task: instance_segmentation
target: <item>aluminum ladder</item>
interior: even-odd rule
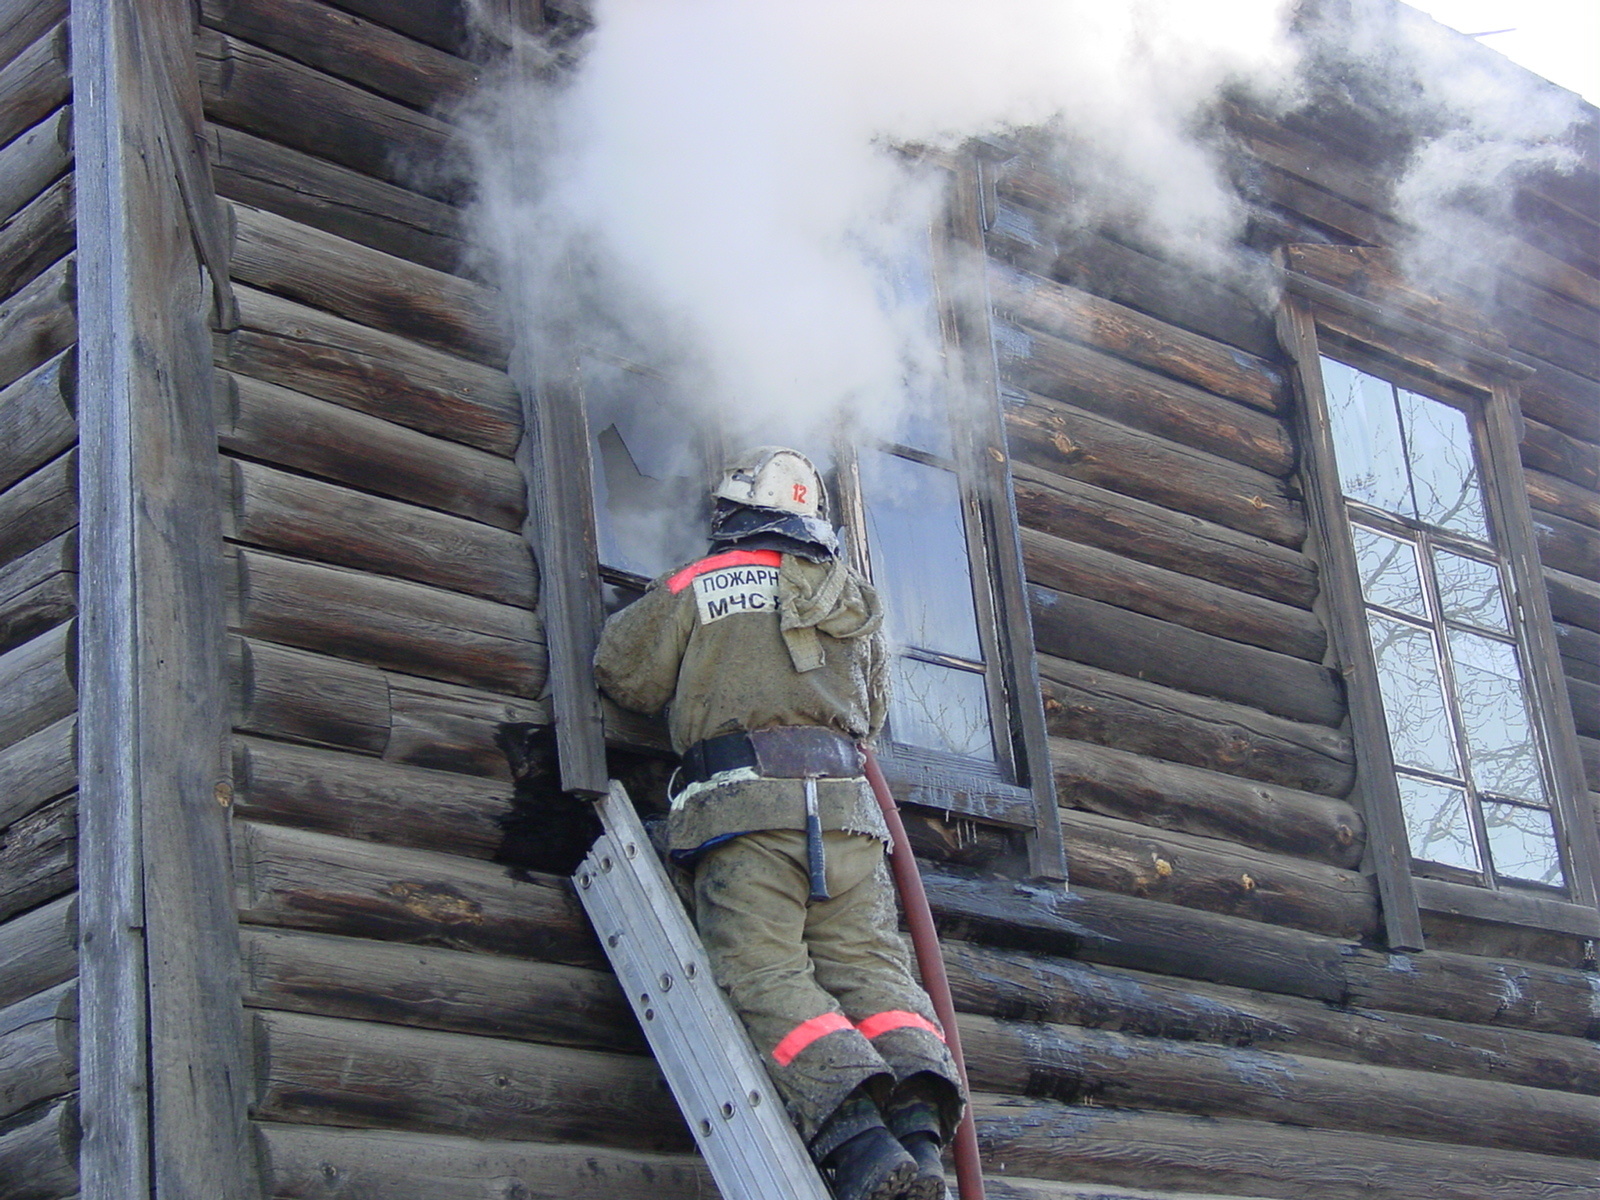
[[[609,793],[595,804],[604,831],[574,876],[575,887],[724,1200],[830,1200],[830,1194],[792,1124],[738,1017],[712,977],[702,945],[621,783],[611,780]]]

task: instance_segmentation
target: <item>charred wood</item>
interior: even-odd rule
[[[1075,884],[1342,938],[1365,941],[1377,936],[1377,896],[1370,880],[1358,873],[1298,859],[1234,848],[1212,839],[1150,828],[1135,822],[1068,810],[1062,813],[1063,836]]]
[[[1349,738],[1323,726],[1288,721],[1247,706],[1221,702],[1042,654],[1039,663],[1047,724],[1052,735],[1331,797],[1347,796],[1354,777],[1354,754]]]
[[[702,1200],[716,1193],[709,1172],[697,1154],[663,1155],[589,1145],[497,1140],[405,1132],[347,1129],[270,1123],[257,1126],[267,1146],[275,1196],[282,1200],[315,1200],[325,1195],[329,1172],[353,1190],[391,1200],[481,1200],[498,1188],[510,1195],[556,1196],[577,1200]]]
[[[0,1004],[10,1005],[74,977],[77,972],[77,905],[75,896],[64,896],[0,924]]]
[[[1357,809],[1344,801],[1144,757],[1123,751],[1052,738],[1051,755],[1058,797],[1063,808],[1081,808],[1107,816],[1202,837],[1217,838],[1275,853],[1291,855],[1350,869],[1359,862],[1364,842],[1364,823]]]
[[[45,1101],[64,1095],[75,1088],[77,1075],[76,984],[65,982],[0,1010],[0,1120]]]
[[[531,612],[439,589],[344,569],[307,563],[246,549],[236,553],[239,629],[247,636],[345,658],[358,663],[529,698],[538,696],[544,677],[544,649]]]
[[[71,88],[67,26],[62,23],[38,34],[0,70],[0,146],[6,145],[24,131],[37,124],[68,99]],[[0,36],[10,43],[17,35],[8,28]],[[32,27],[32,21],[22,27]]]
[[[1318,593],[1316,569],[1304,555],[1257,536],[1238,533],[1224,526],[1016,460],[1011,465],[1016,505],[1021,524],[1054,536],[1111,551],[1123,557],[1173,570],[1251,595],[1309,609]]]
[[[457,272],[464,258],[457,211],[438,201],[338,165],[225,126],[212,125],[207,128],[212,170],[219,195],[439,271]]]
[[[1110,551],[1079,544],[1026,527],[1021,532],[1023,559],[1029,580],[1061,592],[1100,601],[1221,638],[1320,663],[1326,650],[1327,636],[1319,619],[1307,610],[1264,599],[1160,567],[1139,563]]]
[[[492,1031],[493,1037],[632,1053],[645,1053],[646,1044],[625,996],[610,972],[498,956],[358,939],[247,927],[243,932],[244,997],[247,1005],[477,1035]]]
[[[1450,1144],[1359,1133],[1304,1129],[1274,1123],[1228,1118],[1185,1117],[980,1096],[977,1101],[978,1136],[985,1158],[1029,1176],[1163,1189],[1314,1197],[1318,1200],[1458,1200],[1584,1200],[1593,1194],[1593,1161],[1507,1151],[1481,1150],[1468,1154]]]
[[[72,655],[76,623],[68,622],[0,655],[0,747],[8,747],[74,712],[77,702]]]
[[[501,372],[248,287],[236,287],[242,328],[219,339],[216,348],[220,366],[405,426],[510,458],[522,434],[521,402],[507,375]]]
[[[76,786],[76,720],[72,715],[60,719],[0,750],[0,828],[11,824]]]
[[[1040,396],[1026,396],[1021,403],[1008,403],[1005,415],[1008,439],[1013,458],[1042,470],[1095,485],[1297,549],[1307,535],[1303,510],[1283,481],[1217,457],[1144,434],[1120,424]]]
[[[446,168],[455,150],[452,130],[442,121],[239,39],[203,28],[196,41],[199,81],[207,118],[330,160],[349,168],[449,203],[462,190],[459,178]]]
[[[75,293],[73,260],[66,257],[39,275],[14,295],[0,302],[0,387],[8,386],[72,344],[76,338]]]
[[[566,879],[549,876],[513,877],[505,868],[458,856],[360,842],[334,836],[244,822],[237,827],[242,922],[497,954],[584,967],[601,967],[605,960],[591,928]]]
[[[1284,411],[1288,385],[1282,371],[1270,361],[1244,355],[1240,351],[1183,330],[1119,304],[1001,264],[990,265],[991,300],[998,314],[1022,327],[1087,345],[1215,395],[1270,413]]]
[[[391,715],[390,739],[384,757],[389,760],[420,767],[500,780],[508,780],[508,767],[496,735],[503,723],[546,725],[552,720],[547,696],[534,702],[524,698],[397,675],[389,676]]]
[[[231,265],[235,279],[306,305],[496,368],[504,368],[510,346],[499,295],[476,283],[411,262],[243,204],[230,205],[238,226]]]
[[[72,890],[76,882],[77,802],[73,792],[14,822],[0,832],[0,922]]]
[[[1030,584],[1029,598],[1039,652],[1214,699],[1248,705],[1292,721],[1336,727],[1344,720],[1345,708],[1340,682],[1334,673],[1316,664],[1231,642],[1109,605]]]
[[[536,606],[534,571],[528,544],[516,533],[283,472],[259,464],[233,461],[225,472],[232,485],[231,509],[224,509],[225,535],[241,542],[285,553],[442,587],[529,609]]]
[[[203,23],[420,110],[433,110],[448,101],[459,99],[477,82],[478,70],[469,62],[366,19],[313,0],[202,0],[200,12]]]
[[[1281,479],[1292,470],[1294,455],[1285,427],[1275,418],[1095,350],[1043,333],[999,325],[994,332],[1002,379],[1015,388],[1030,391]]]
[[[219,439],[224,449],[284,466],[507,531],[521,529],[527,493],[517,469],[509,460],[245,376],[229,376],[219,381]]]
[[[0,149],[0,221],[8,221],[66,173],[72,162],[71,107],[64,105]]]

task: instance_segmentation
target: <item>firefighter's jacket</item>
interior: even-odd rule
[[[651,715],[667,707],[672,745],[680,753],[699,741],[727,733],[797,725],[818,725],[857,740],[873,736],[883,724],[888,700],[888,657],[882,633],[882,610],[876,591],[842,561],[819,563],[769,550],[734,550],[711,556],[655,580],[642,598],[607,620],[595,658],[596,675],[603,689],[622,706]],[[803,785],[798,781],[765,779],[741,768],[686,787],[675,796],[667,830],[673,851],[691,851],[718,838],[760,829],[804,829]],[[823,829],[867,834],[887,841],[882,815],[864,779],[820,779],[816,786]]]

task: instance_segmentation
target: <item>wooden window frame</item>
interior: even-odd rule
[[[1065,884],[1066,868],[1023,571],[1022,556],[986,305],[972,298],[986,296],[979,212],[979,172],[975,161],[947,160],[951,199],[934,241],[939,316],[954,385],[973,401],[954,431],[952,453],[961,485],[979,626],[986,654],[986,678],[1002,779],[994,771],[965,769],[956,757],[883,744],[879,758],[897,799],[1016,831],[1026,839],[1029,878]],[[612,742],[660,749],[661,741],[600,697],[591,666],[603,612],[589,427],[577,356],[582,351],[575,339],[552,337],[545,344],[566,348],[517,376],[539,381],[524,399],[527,432],[521,456],[530,491],[528,534],[541,564],[541,603],[550,655],[550,686],[563,790],[588,795],[604,794],[606,786],[605,746],[609,729]],[[859,489],[847,477],[840,501],[850,523],[862,529]]]
[[[1515,388],[1532,371],[1503,352],[1503,343],[1487,322],[1411,291],[1386,271],[1374,250],[1310,246],[1287,248],[1282,261],[1287,294],[1279,309],[1279,336],[1293,363],[1298,400],[1294,411],[1313,541],[1324,574],[1323,608],[1338,669],[1345,679],[1358,768],[1352,798],[1361,803],[1368,823],[1366,868],[1376,875],[1390,949],[1424,950],[1423,913],[1507,924],[1590,939],[1600,936],[1596,886],[1600,873],[1600,839],[1582,804],[1586,791],[1518,450],[1521,420]],[[1338,478],[1320,363],[1326,345],[1338,359],[1341,348],[1377,365],[1371,373],[1416,391],[1478,409],[1473,419],[1486,505],[1512,588],[1512,626],[1525,653],[1524,671],[1553,786],[1551,804],[1568,874],[1566,899],[1514,887],[1491,888],[1414,875],[1370,641],[1349,519]],[[1359,257],[1371,268],[1352,275],[1348,265]]]

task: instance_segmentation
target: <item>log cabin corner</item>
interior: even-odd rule
[[[526,386],[504,299],[470,268],[460,180],[416,167],[452,156],[458,104],[508,52],[484,13],[578,55],[596,17],[581,0],[0,0],[0,1200],[483,1200],[705,1196],[716,1192],[566,878],[530,865],[513,844],[517,806],[624,777],[643,796],[663,786],[659,730],[602,705],[586,668],[605,598],[639,582],[597,497],[619,388],[578,364],[543,361]],[[1524,176],[1496,231],[1507,243],[1487,300],[1439,290],[1404,273],[1393,176],[1416,130],[1349,79],[1335,76],[1289,114],[1227,98],[1213,112],[1247,222],[1240,246],[1276,283],[1267,291],[1208,276],[1112,223],[1075,223],[1072,169],[1023,132],[953,154],[935,268],[980,279],[988,300],[940,314],[976,405],[949,442],[860,453],[839,489],[870,545],[873,472],[922,473],[948,493],[949,537],[972,646],[907,646],[901,680],[955,679],[983,733],[975,741],[906,710],[885,756],[923,866],[960,1015],[990,1196],[1022,1200],[1588,1200],[1600,1190],[1600,338],[1600,112],[1584,105],[1568,169]]]

